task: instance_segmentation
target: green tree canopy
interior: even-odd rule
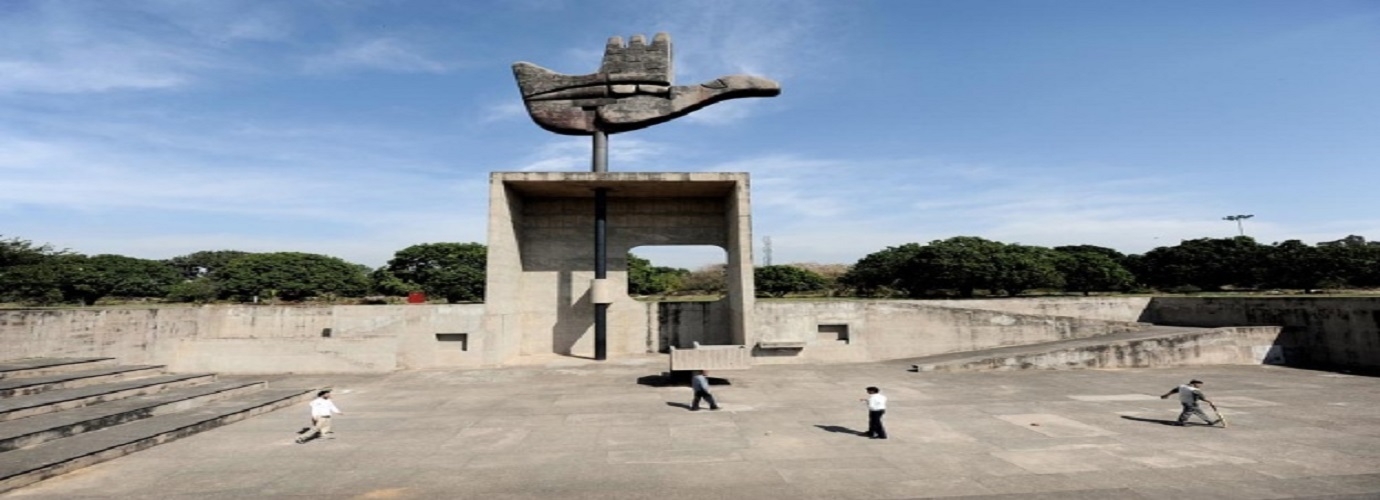
[[[49,245],[35,245],[30,241],[16,238],[0,239],[0,269],[15,266],[33,264],[37,263],[47,256],[55,255],[68,252],[62,251],[56,251]]]
[[[333,295],[347,297],[361,297],[367,292],[369,285],[366,267],[347,262],[339,258],[316,254],[292,252],[250,254],[231,261],[215,273],[215,278],[222,294],[242,300],[248,300],[254,297],[273,297],[293,301],[321,295]]]
[[[908,283],[913,296],[919,296],[919,292],[929,289],[946,289],[958,291],[962,297],[972,298],[976,289],[1000,289],[1004,286],[1017,286],[1018,273],[1012,272],[1006,283],[999,281],[999,260],[1006,244],[972,236],[960,236],[936,241],[924,246],[903,270],[903,280]]]
[[[1060,255],[1056,252],[1044,247],[1011,244],[1003,246],[994,256],[995,273],[991,288],[1004,291],[1007,296],[1017,296],[1029,290],[1045,288],[1059,288],[1064,286],[1065,281],[1057,266]]]
[[[250,254],[249,252],[230,250],[216,250],[214,251],[199,251],[169,259],[165,262],[179,272],[185,279],[192,280],[200,277],[212,275],[231,261]]]
[[[915,295],[924,290],[911,291],[910,287],[919,284],[909,282],[903,279],[903,274],[907,267],[922,249],[918,243],[910,243],[892,247],[867,255],[856,263],[838,279],[840,283],[852,288],[858,296],[884,296],[893,290],[910,295]]]
[[[1060,254],[1055,264],[1063,278],[1065,290],[1081,292],[1086,296],[1095,291],[1117,291],[1126,289],[1134,284],[1136,278],[1118,261],[1124,260],[1124,256],[1112,249],[1111,253],[1097,250],[1102,247],[1078,246],[1056,247],[1055,251]],[[1112,255],[1121,256],[1119,259]]]
[[[483,301],[485,289],[487,250],[484,245],[477,243],[428,243],[410,246],[395,253],[395,257],[389,261],[385,269],[398,279],[420,286],[427,294],[444,298],[450,303]]]
[[[655,266],[648,260],[629,253],[627,257],[627,277],[628,293],[636,295],[654,295],[671,293],[678,290],[684,278],[690,274],[690,270],[661,266]]]
[[[182,279],[171,267],[159,261],[107,254],[89,257],[78,254],[58,254],[46,256],[34,263],[6,268],[4,279],[6,289],[19,300],[38,303],[78,302],[84,305],[90,305],[107,296],[129,297],[133,298],[160,297],[167,295],[170,286]]]
[[[1144,274],[1137,276],[1147,284],[1163,289],[1190,285],[1205,290],[1219,290],[1228,286],[1249,288],[1257,285],[1264,279],[1267,248],[1258,244],[1251,237],[1240,236],[1231,238],[1186,240],[1175,246],[1156,248],[1143,255],[1138,264]]]
[[[791,293],[811,292],[825,289],[828,285],[827,279],[818,273],[790,265],[773,265],[754,268],[754,278],[757,297],[783,297]]]

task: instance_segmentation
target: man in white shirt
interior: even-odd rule
[[[343,414],[330,399],[331,391],[327,389],[318,392],[317,398],[310,403],[311,418],[313,426],[295,440],[298,444],[302,444],[317,436],[326,437],[332,434],[331,427],[332,414]]]
[[[1195,379],[1186,384],[1180,385],[1161,396],[1161,399],[1165,399],[1174,394],[1178,394],[1183,409],[1175,425],[1184,426],[1191,415],[1196,415],[1210,425],[1217,423],[1211,419],[1199,408],[1198,401],[1204,401],[1211,405],[1213,403],[1205,397],[1201,390],[1203,382]]]
[[[879,388],[875,387],[867,387],[866,390],[868,397],[860,400],[866,402],[869,412],[869,421],[868,430],[865,435],[870,438],[875,439],[887,439],[887,434],[882,423],[882,418],[886,411],[887,397],[881,393]]]

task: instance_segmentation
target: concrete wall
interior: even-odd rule
[[[179,372],[216,371],[226,373],[285,372],[307,373],[380,372],[402,369],[497,366],[517,360],[511,329],[494,331],[482,304],[456,305],[337,306],[329,307],[235,306],[0,311],[0,359],[55,356],[110,356],[130,364],[164,364]],[[757,302],[745,344],[754,350],[754,363],[850,362],[895,359],[1096,336],[1136,328],[1135,322],[1026,314],[1012,311],[1076,311],[1095,306],[1082,299],[1037,299],[1026,305],[1013,301],[856,301],[844,300]],[[1380,368],[1380,298],[1154,298],[1136,320],[1168,325],[1208,327],[1283,326],[1273,343],[1282,347],[1288,364]],[[733,328],[723,311],[733,306],[727,302],[647,303],[633,301],[615,321],[634,321],[641,330],[622,340],[619,356],[661,351],[672,345],[734,343]],[[800,349],[761,349],[762,343],[798,343]],[[1108,302],[1110,310],[1131,309],[1129,302]],[[961,309],[953,306],[971,302],[990,309]],[[1102,316],[1122,319],[1124,310]]]
[[[1136,323],[1033,315],[938,306],[920,301],[852,301],[822,300],[809,301],[758,302],[754,332],[758,334],[749,345],[758,345],[763,342],[805,342],[803,349],[757,349],[758,363],[843,362],[894,359],[1095,336],[1136,329]],[[838,340],[844,330],[847,341]]]
[[[675,302],[648,303],[654,305],[657,321],[657,344],[654,352],[666,352],[670,346],[680,349],[692,348],[694,341],[704,345],[720,345],[735,344],[730,326],[727,322],[728,315],[723,310],[728,307],[727,301]],[[735,345],[745,345],[740,342]]]
[[[1375,369],[1380,368],[1380,298],[1281,297],[1241,298],[1156,297],[1148,303],[1142,320],[1165,325],[1210,327],[1229,326],[1281,326],[1285,328],[1276,341],[1283,349],[1290,365],[1308,365]]]
[[[362,373],[447,366],[484,366],[490,341],[482,329],[483,305],[334,306],[330,307],[232,306],[138,309],[0,310],[0,358],[112,356],[127,364],[163,364],[178,372],[267,373]]]
[[[1097,368],[1103,369],[1244,364],[1248,365],[1277,364],[1283,361],[1272,342],[1280,335],[1281,327],[1224,327],[1194,331],[1172,336],[1143,339],[1130,339],[1049,351],[995,355],[980,359],[968,359],[915,366],[918,371],[962,371]]]
[[[1004,311],[1021,314],[1062,316],[1113,321],[1138,322],[1151,297],[1029,297],[1024,298],[947,300],[927,300],[914,302],[943,307]]]

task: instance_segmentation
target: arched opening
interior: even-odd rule
[[[628,262],[627,293],[633,300],[656,302],[689,302],[722,300],[727,294],[727,252],[722,248],[710,245],[678,245],[674,246],[638,246],[629,251]]]
[[[728,283],[727,254],[723,248],[710,245],[685,245],[681,246],[638,246],[629,251],[628,284],[628,296],[647,305],[655,314],[656,350],[665,354],[672,347],[679,349],[692,348],[697,342],[703,345],[720,345],[733,343],[730,302],[731,288]]]

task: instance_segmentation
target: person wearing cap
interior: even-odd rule
[[[1202,381],[1195,379],[1188,383],[1179,386],[1162,395],[1160,399],[1166,399],[1177,392],[1183,409],[1174,425],[1184,426],[1191,415],[1196,415],[1210,425],[1217,423],[1209,418],[1200,408],[1198,402],[1202,401],[1212,404],[1201,391]]]
[[[317,436],[326,437],[333,434],[331,427],[332,414],[343,414],[331,400],[331,390],[326,389],[318,392],[317,397],[310,404],[312,426],[296,439],[296,443],[302,444]]]

